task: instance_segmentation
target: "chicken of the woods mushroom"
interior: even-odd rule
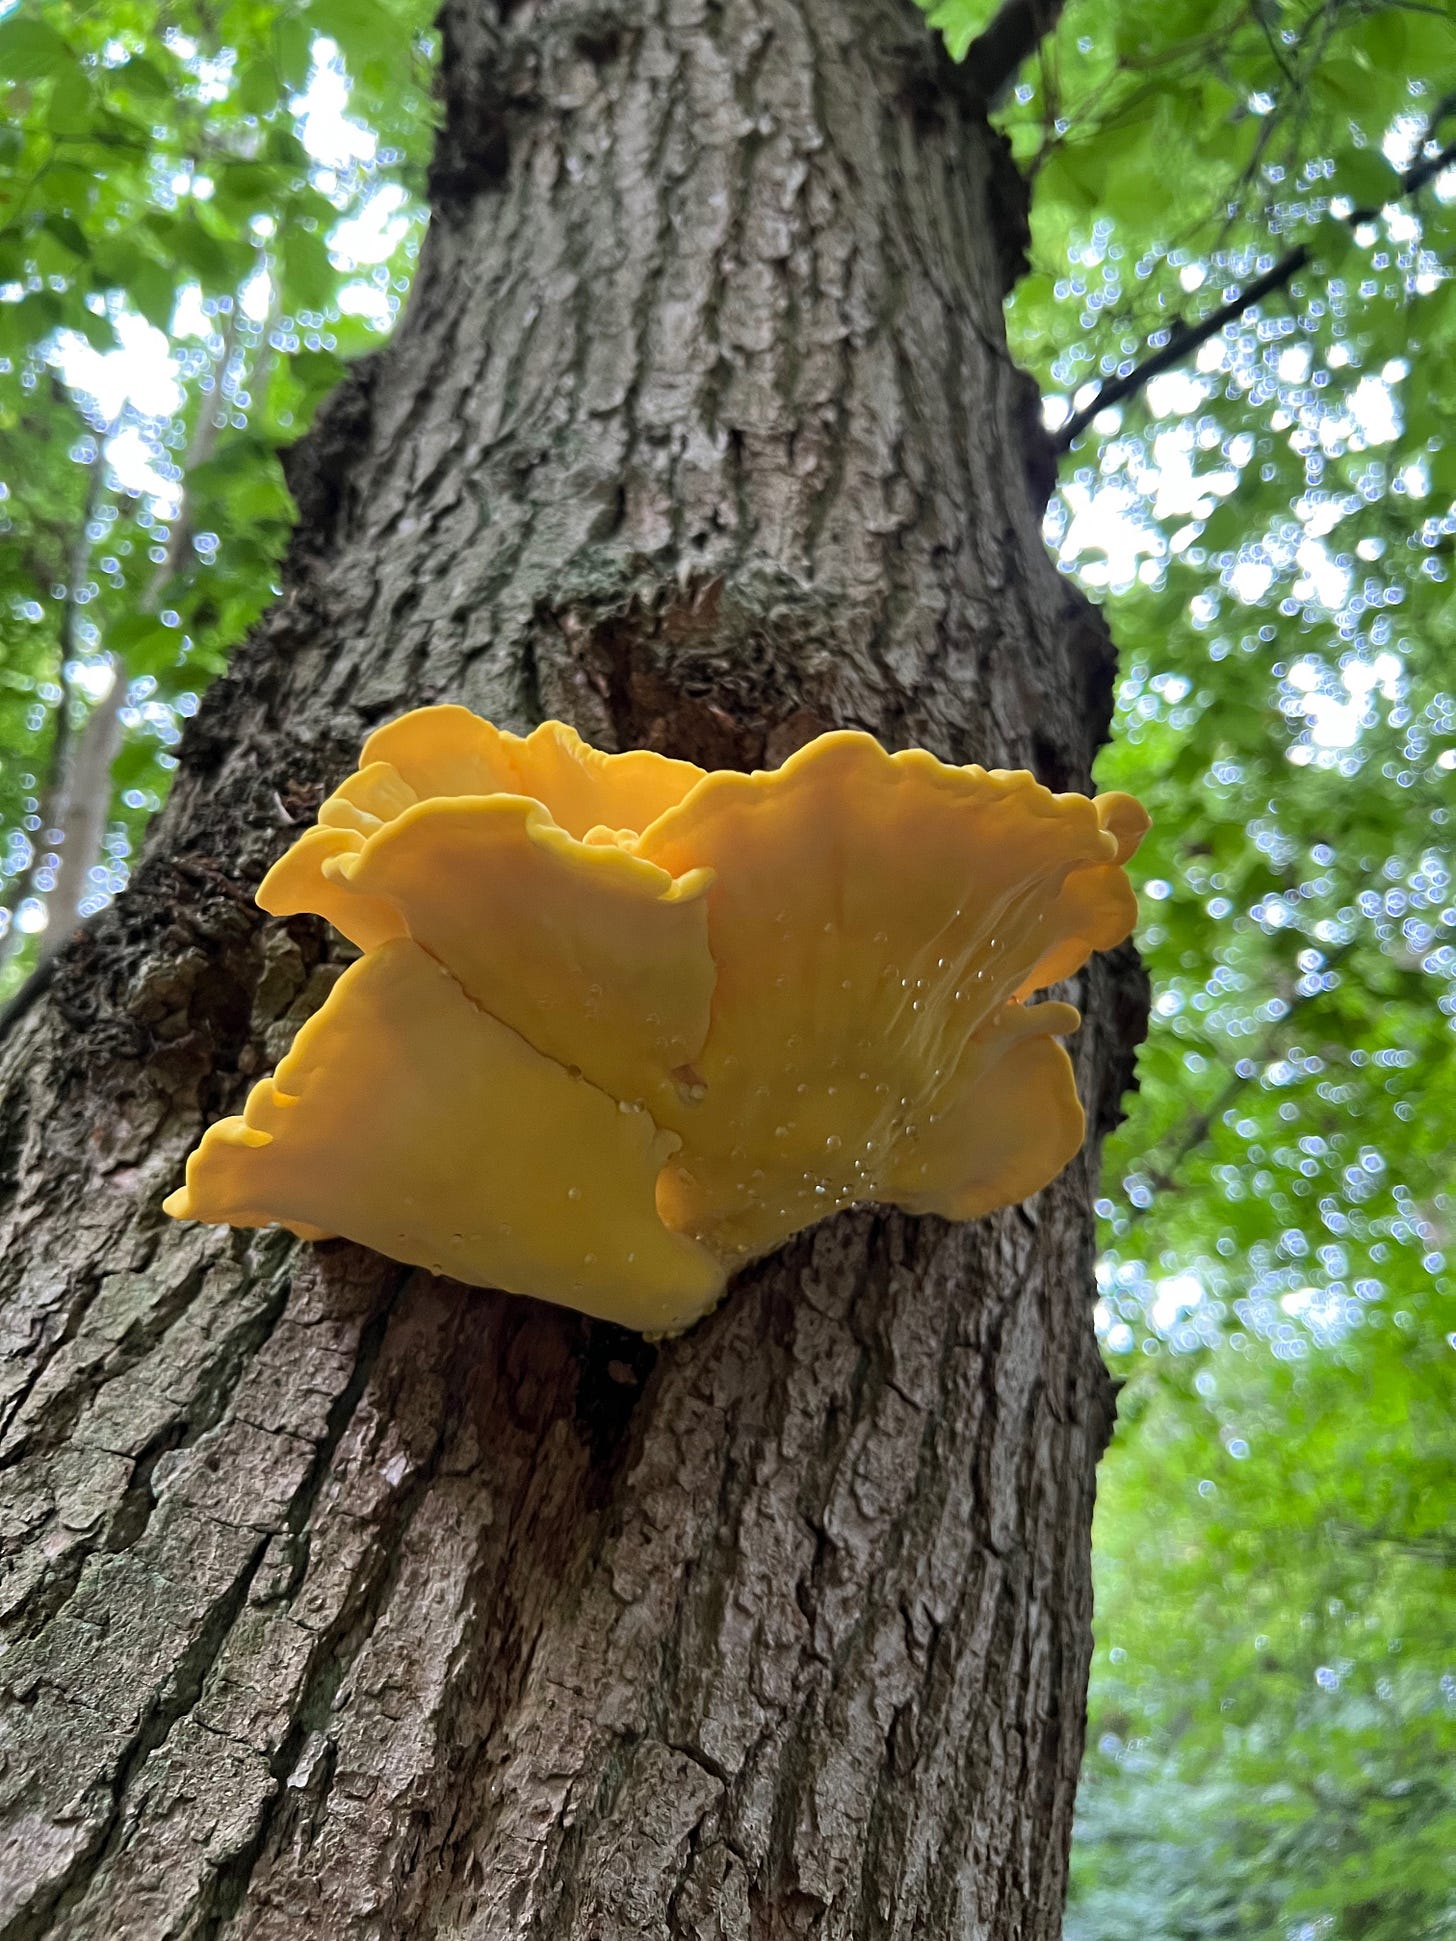
[[[254,1226],[278,1222],[308,1240],[340,1235],[458,1280],[546,1298],[654,1335],[678,1332],[715,1305],[731,1272],[837,1208],[866,1201],[967,1220],[1037,1192],[1079,1151],[1085,1126],[1063,1037],[1081,1021],[1071,1004],[1029,1000],[1129,934],[1137,909],[1124,868],[1148,822],[1129,796],[1052,794],[1028,773],[946,765],[921,749],[889,754],[866,733],[825,733],[770,773],[709,772],[644,751],[607,756],[555,721],[521,739],[456,706],[412,712],[370,736],[359,766],[265,879],[257,900],[274,916],[319,912],[362,951],[241,1113],[207,1130],[166,1210],[180,1218]]]

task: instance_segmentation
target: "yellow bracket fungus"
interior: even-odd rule
[[[717,1302],[730,1272],[841,1206],[868,1201],[962,1220],[1019,1200],[1050,1182],[1082,1145],[1084,1122],[1063,1037],[1081,1022],[1071,1004],[1027,1000],[1129,934],[1137,911],[1124,868],[1148,822],[1129,796],[1053,795],[1026,773],[950,767],[919,749],[891,755],[864,733],[824,734],[772,773],[711,772],[642,751],[605,756],[555,721],[520,739],[455,706],[409,713],[369,738],[360,765],[263,882],[258,900],[272,914],[321,913],[363,951],[241,1114],[208,1130],[166,1208],[177,1217],[244,1225],[283,1224],[307,1239],[338,1234],[466,1282],[540,1296],[655,1335],[680,1331]]]

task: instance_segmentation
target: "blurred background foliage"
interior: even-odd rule
[[[1033,184],[1031,268],[1008,305],[1012,348],[1040,379],[1063,460],[1048,532],[1066,567],[1106,606],[1122,665],[1116,729],[1097,779],[1139,793],[1155,820],[1139,866],[1155,1014],[1129,1119],[1107,1153],[1099,1328],[1123,1390],[1098,1511],[1096,1657],[1068,1932],[1074,1941],[1208,1941],[1220,1937],[1409,1941],[1456,1933],[1455,1360],[1456,923],[1451,816],[1456,792],[1456,8],[1325,0],[1071,0],[997,115]],[[930,17],[968,62],[990,9],[942,0]]]
[[[418,249],[431,136],[432,9],[427,0],[101,0],[15,0],[0,9],[0,824],[0,995],[15,987],[44,948],[121,887],[140,830],[165,791],[180,721],[270,597],[293,515],[277,451],[298,436],[351,357],[391,327]]]
[[[1068,1932],[1074,1941],[1405,1941],[1456,1934],[1456,1677],[1453,1673],[1453,1155],[1456,1151],[1456,918],[1450,814],[1456,803],[1456,12],[1421,0],[1039,0],[1055,24],[994,113],[1033,186],[1031,265],[1008,306],[1013,349],[1041,381],[1063,468],[1047,531],[1065,566],[1107,609],[1123,664],[1116,727],[1098,782],[1138,792],[1156,819],[1140,863],[1155,1013],[1129,1118],[1107,1156],[1098,1329],[1124,1390],[1098,1507],[1096,1659]],[[0,0],[0,961],[0,999],[22,986],[42,950],[118,889],[200,690],[272,594],[292,512],[278,460],[343,366],[391,327],[418,251],[431,129],[429,0]],[[993,11],[983,0],[931,0],[928,20],[973,72]]]

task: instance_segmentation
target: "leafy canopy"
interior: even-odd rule
[[[180,718],[270,597],[293,514],[276,452],[298,435],[351,356],[387,330],[408,281],[421,223],[432,43],[427,0],[230,0],[220,8],[197,0],[27,1],[0,14],[0,554],[0,918],[8,983],[24,972],[54,873],[49,827],[55,768],[67,737],[105,697],[120,705],[124,730],[105,854],[92,871],[91,908],[121,885],[135,837],[165,790]]]

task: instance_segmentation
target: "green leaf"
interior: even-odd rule
[[[1380,151],[1372,148],[1350,150],[1340,159],[1336,180],[1341,192],[1351,197],[1357,208],[1378,210],[1388,203],[1399,200],[1404,190],[1399,174]]]
[[[159,67],[143,56],[133,54],[119,71],[118,79],[140,98],[156,102],[170,102],[173,97],[172,85]]]
[[[1315,73],[1315,80],[1320,88],[1334,97],[1339,104],[1349,109],[1360,110],[1368,106],[1371,82],[1371,71],[1368,63],[1351,54],[1337,54],[1321,62]]]
[[[63,322],[60,298],[50,290],[29,293],[19,301],[0,304],[0,356],[17,357],[39,346]]]
[[[279,251],[282,293],[289,308],[322,311],[332,302],[337,288],[339,274],[334,270],[323,235],[296,225],[283,233]]]
[[[240,112],[249,116],[262,116],[277,108],[279,92],[278,75],[272,60],[265,58],[249,58],[243,50],[237,67],[234,99]]]
[[[1359,247],[1351,226],[1341,219],[1331,216],[1320,221],[1306,240],[1311,257],[1316,265],[1326,273],[1334,273]]]
[[[358,72],[374,59],[394,57],[398,44],[398,27],[388,8],[378,0],[312,0],[309,12],[309,22],[314,31],[335,41],[351,71]],[[964,5],[964,0],[954,0],[954,4]]]
[[[25,81],[40,80],[64,72],[75,64],[67,39],[47,22],[23,13],[14,13],[0,23],[0,81]]]
[[[155,672],[176,658],[179,643],[175,630],[169,629],[153,614],[136,613],[119,617],[106,629],[105,646],[120,659],[128,679]]]
[[[1035,180],[1039,202],[1058,204],[1074,217],[1090,214],[1098,208],[1103,169],[1100,156],[1085,145],[1077,146],[1060,143],[1052,150]]]
[[[209,293],[231,292],[252,267],[253,253],[251,245],[223,239],[212,233],[200,211],[189,216],[158,222],[154,227],[164,246],[173,253],[183,274],[192,273]]]
[[[290,362],[290,373],[301,388],[303,407],[309,411],[336,386],[344,374],[346,367],[342,359],[330,351],[305,351],[294,354]]]
[[[80,227],[74,220],[64,214],[52,214],[47,217],[42,225],[44,232],[58,243],[73,259],[82,260],[88,256],[89,250],[87,239]]]
[[[273,45],[277,76],[288,90],[302,91],[311,72],[314,31],[308,19],[301,13],[283,13],[277,18],[273,31]]]
[[[51,71],[49,97],[44,117],[47,128],[64,139],[72,138],[89,123],[92,110],[92,86],[86,71],[75,58],[71,59]]]
[[[1410,38],[1403,14],[1398,6],[1388,6],[1371,12],[1359,25],[1356,30],[1358,44],[1376,69],[1404,75],[1409,69],[1405,66],[1410,50]]]
[[[1432,492],[1438,500],[1456,500],[1456,440],[1449,440],[1427,456],[1426,464]]]
[[[169,331],[177,299],[177,286],[173,274],[163,265],[149,258],[137,258],[129,280],[123,287],[130,302],[151,324],[164,331]]]
[[[1203,523],[1200,543],[1213,552],[1236,550],[1241,542],[1250,536],[1250,520],[1247,506],[1237,494],[1221,500]]]

